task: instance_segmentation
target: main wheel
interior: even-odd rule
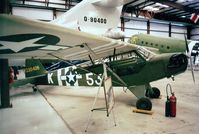
[[[159,98],[160,96],[160,90],[158,88],[154,87],[152,87],[153,93],[149,91],[151,90],[149,89],[147,89],[146,92],[145,96],[151,98]]]
[[[136,107],[137,109],[146,110],[151,110],[152,108],[152,104],[150,100],[147,98],[143,97],[139,99],[138,100],[136,103]]]

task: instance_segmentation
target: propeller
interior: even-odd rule
[[[193,61],[191,55],[189,55],[190,59],[190,64],[192,75],[193,81],[195,85],[195,79],[193,65]],[[190,54],[189,47],[188,46],[187,39],[185,33],[184,34],[185,42],[187,53]]]

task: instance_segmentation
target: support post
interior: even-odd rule
[[[191,39],[191,34],[192,26],[187,26],[187,39]]]
[[[121,31],[123,31],[124,33],[125,29],[125,23],[124,19],[123,15],[124,17],[124,12],[122,12],[122,16],[120,17],[121,19]],[[124,38],[121,40],[124,41]]]
[[[147,34],[150,34],[150,21],[148,19],[147,24]]]
[[[169,37],[171,37],[171,27],[172,29],[171,23],[169,23]]]
[[[9,5],[9,1],[7,0],[0,0],[0,13],[4,13],[9,14],[10,12],[10,8],[9,10],[10,6]]]
[[[13,106],[10,103],[9,87],[9,72],[8,63],[8,59],[0,59],[0,92],[1,104],[0,108],[8,108]]]

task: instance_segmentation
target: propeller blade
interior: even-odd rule
[[[189,49],[186,36],[184,32],[185,43],[187,52],[188,53],[189,53]]]
[[[195,79],[193,66],[192,57],[190,55],[190,64],[192,75],[193,81],[195,85]]]
[[[186,36],[184,32],[185,43],[187,52],[187,53],[189,56],[190,60],[190,64],[192,75],[193,81],[195,85],[195,79],[193,65],[193,61],[190,53],[188,52],[190,52],[189,49]]]

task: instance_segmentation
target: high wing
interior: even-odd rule
[[[52,24],[44,22],[30,20],[16,16],[4,15],[1,14],[0,17],[0,58],[16,59],[17,58],[33,58],[31,57],[38,58],[51,59],[55,56],[65,59],[71,60],[78,59],[89,59],[89,52],[83,46],[85,43],[89,47],[100,57],[105,57],[113,53],[113,48],[115,48],[117,53],[123,52],[130,49],[137,49],[137,45],[130,45],[121,41],[115,40],[100,36],[97,36],[76,30],[66,28]]]

